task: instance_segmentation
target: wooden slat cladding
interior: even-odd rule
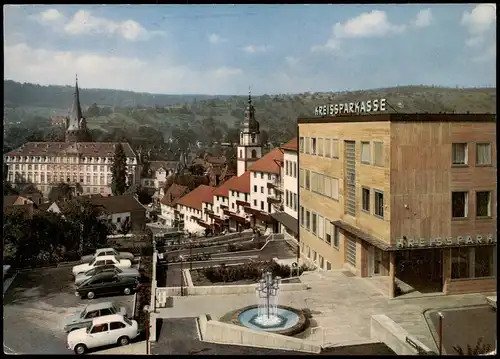
[[[391,127],[391,166],[390,170],[391,204],[391,238],[394,240],[403,236],[410,238],[427,238],[495,233],[496,223],[493,219],[475,219],[475,190],[492,190],[492,218],[496,217],[496,142],[495,123],[481,122],[456,123],[452,122],[426,122],[396,123],[392,122]],[[468,218],[464,220],[451,220],[451,191],[469,191],[468,202]],[[468,143],[468,167],[451,167],[452,143]],[[477,167],[475,163],[476,155],[476,146],[478,142],[492,143],[492,167]]]
[[[444,289],[445,294],[450,295],[460,294],[475,293],[481,293],[496,292],[497,287],[497,283],[496,278],[492,277],[485,278],[464,279],[456,280],[450,280],[446,281]]]

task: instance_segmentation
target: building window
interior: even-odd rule
[[[328,261],[326,261],[326,270],[331,270],[332,268],[331,263]]]
[[[470,248],[466,247],[461,247],[457,248],[451,248],[451,278],[454,279],[469,278],[470,276],[469,267],[470,263],[469,258]]]
[[[316,155],[317,153],[317,139],[313,137],[312,139],[311,137],[311,153],[312,155]]]
[[[362,210],[368,212],[369,214],[370,210],[370,189],[366,188],[362,188]]]
[[[336,248],[340,247],[339,246],[339,229],[335,226],[332,223],[333,233],[333,246]]]
[[[318,215],[318,238],[323,239],[324,237],[324,218],[322,216]]]
[[[312,212],[312,230],[313,234],[317,234],[317,218],[318,218],[316,213]]]
[[[261,201],[261,210],[264,210],[264,201]]]
[[[300,153],[304,153],[304,137],[300,137],[299,140],[299,151]]]
[[[289,162],[287,159],[285,162],[285,173],[288,177],[289,173]]]
[[[257,193],[258,192],[257,187],[258,186],[254,185],[254,192]]]
[[[253,172],[254,178],[257,178],[257,172]]]
[[[495,263],[494,256],[496,248],[488,246],[479,246],[475,248],[475,259],[474,263],[475,267],[474,271],[474,275],[476,278],[485,277],[492,277],[496,276],[495,269],[496,268]]]
[[[300,219],[300,223],[303,227],[304,225],[304,207],[302,206],[300,206],[300,213],[299,215]]]
[[[271,188],[268,188],[268,195],[272,195],[272,191]]]
[[[318,148],[317,147],[318,156],[323,156],[323,140],[322,138],[318,138],[317,142],[317,146]]]
[[[332,240],[332,226],[331,222],[327,219],[325,217],[324,224],[324,229],[325,235],[324,233],[325,241],[329,244],[331,244]]]
[[[260,178],[263,179],[264,179],[264,173],[262,172],[260,172]],[[263,192],[262,191],[262,193],[263,193]]]
[[[373,143],[374,155],[373,164],[376,166],[384,167],[384,150],[383,143],[381,142],[375,142]]]
[[[257,206],[257,200],[254,199],[253,204],[254,202],[254,206]]]
[[[311,174],[309,170],[305,170],[305,188],[308,190],[310,190],[311,186]]]
[[[297,162],[294,161],[293,164],[293,177],[296,178],[297,178]]]
[[[361,142],[361,163],[368,164],[370,164],[370,142]]]
[[[452,146],[452,165],[465,165],[468,163],[467,148],[467,144],[465,143],[453,143]]]
[[[492,164],[491,153],[491,144],[489,143],[480,143],[476,144],[476,165],[490,165]]]
[[[375,216],[382,218],[384,217],[384,196],[383,192],[377,191],[375,191],[375,205],[374,212]]]
[[[306,137],[305,140],[305,152],[306,154],[310,154],[310,147],[311,139],[308,137]]]
[[[346,253],[346,261],[354,267],[356,267],[356,241],[351,238],[347,237],[345,237]]]
[[[311,214],[309,210],[306,210],[306,228],[309,232],[310,228],[310,216]]]
[[[311,179],[311,191],[316,193],[318,192],[318,188],[317,184],[319,175],[317,173],[313,172],[312,171],[310,175]]]
[[[339,180],[336,178],[331,178],[332,188],[332,193],[331,198],[333,198],[335,200],[339,200]]]
[[[304,174],[304,170],[303,169],[299,169],[299,181],[300,187],[304,187],[305,178]]]
[[[298,198],[297,194],[293,194],[294,200],[294,211],[297,211],[298,199]]]
[[[466,218],[468,214],[468,192],[452,192],[452,218]]]
[[[327,138],[325,139],[324,140],[324,153],[325,157],[331,157],[331,140]]]
[[[489,191],[479,191],[481,192],[476,192],[476,216],[479,217],[491,217],[491,192]]]
[[[331,152],[332,158],[334,158],[338,159],[339,157],[339,146],[338,141],[337,139],[333,139],[331,140],[332,144]]]
[[[263,186],[259,187],[261,188],[261,192],[263,195],[264,191],[264,187]]]
[[[231,205],[232,209],[236,208],[235,207],[235,205],[233,202]]]
[[[285,206],[288,207],[289,207],[289,192],[287,189],[286,191]]]
[[[268,181],[271,181],[273,179],[271,174],[268,174]]]

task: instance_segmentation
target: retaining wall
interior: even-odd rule
[[[255,331],[244,327],[212,320],[205,321],[198,319],[200,331],[203,341],[222,344],[240,345],[264,348],[299,351],[302,352],[318,354],[321,350],[320,346],[306,341],[302,339],[266,332]]]
[[[251,284],[249,285],[238,285],[216,286],[201,286],[187,287],[189,286],[183,287],[184,295],[190,295],[194,296],[199,295],[230,295],[253,294],[255,293],[256,284]],[[168,298],[169,297],[181,296],[181,287],[157,287],[155,295],[157,299],[157,307],[162,308],[166,306]],[[307,290],[308,286],[303,283],[282,283],[280,287],[280,291],[296,291]]]
[[[431,349],[426,346],[415,337],[410,334],[386,315],[374,315],[371,317],[370,328],[370,335],[372,340],[384,343],[398,355],[419,355],[419,350],[407,342],[407,337],[412,342],[418,346],[425,352],[431,352]]]

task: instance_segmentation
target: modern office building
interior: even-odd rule
[[[403,293],[406,286],[417,292],[440,292],[447,294],[496,291],[496,189],[497,185],[496,150],[496,116],[489,114],[358,114],[302,118],[298,120],[299,138],[299,213],[301,256],[306,256],[324,270],[345,269],[360,277],[377,277],[383,289],[390,297]]]

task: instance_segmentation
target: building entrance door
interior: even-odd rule
[[[396,252],[396,277],[404,283],[404,287],[411,288],[409,291],[414,292],[426,293],[443,292],[443,254],[441,249],[416,249],[414,250],[405,250]]]
[[[369,276],[372,276],[383,275],[382,262],[383,251],[376,247],[370,245],[369,250],[369,254],[368,258],[369,264]]]

